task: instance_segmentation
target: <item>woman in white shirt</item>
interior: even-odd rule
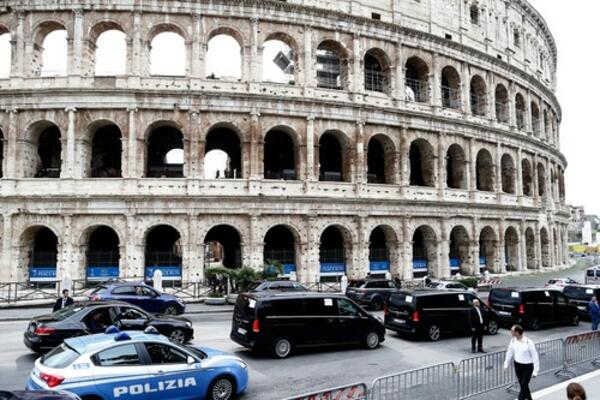
[[[511,360],[514,360],[515,372],[520,385],[520,392],[518,398],[520,400],[533,400],[529,388],[529,383],[532,377],[536,377],[539,370],[539,359],[537,351],[533,342],[523,335],[524,329],[519,325],[514,325],[511,330],[512,338],[508,348],[504,365],[504,369],[507,369]]]

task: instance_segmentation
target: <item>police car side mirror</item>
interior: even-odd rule
[[[187,363],[188,365],[192,365],[196,363],[196,359],[193,357],[188,355],[187,358]]]

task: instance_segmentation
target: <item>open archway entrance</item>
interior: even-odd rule
[[[122,138],[120,129],[116,125],[110,124],[100,128],[94,133],[92,141],[92,152],[90,176],[95,177],[112,178],[121,177]]]
[[[336,226],[330,226],[323,231],[320,240],[320,251],[319,255],[321,280],[337,280],[342,275],[346,274],[346,248],[343,235],[340,229]]]
[[[224,127],[219,127],[210,131],[206,138],[205,159],[204,163],[205,179],[239,179],[243,177],[242,170],[241,141],[237,133],[231,129]]]
[[[54,232],[46,227],[38,226],[30,228],[24,233],[23,240],[23,247],[26,254],[26,263],[28,270],[28,281],[34,283],[38,283],[54,284],[57,278],[56,272],[58,252],[58,239]]]
[[[518,271],[520,262],[519,257],[519,239],[518,234],[515,228],[509,227],[506,231],[504,239],[505,241],[505,255],[506,271]]]
[[[182,254],[181,237],[178,231],[173,227],[166,225],[160,225],[151,229],[147,235],[145,247],[145,280],[151,281],[156,270],[160,270],[164,281],[181,281],[182,277]]]
[[[465,275],[472,275],[471,265],[469,251],[470,240],[467,232],[465,228],[461,226],[453,228],[450,235],[449,254],[449,261],[451,274],[454,275],[458,273]]]
[[[447,184],[448,188],[455,189],[467,189],[467,182],[465,170],[466,158],[464,151],[460,145],[452,144],[447,151],[446,160]]]
[[[148,139],[147,172],[147,176],[157,178],[163,177],[174,178],[180,178],[184,176],[183,170],[184,166],[183,152],[184,148],[183,139],[183,135],[179,129],[169,126],[162,126],[152,130],[149,135]]]
[[[223,267],[231,269],[240,268],[242,265],[242,261],[241,238],[239,232],[231,226],[227,225],[219,225],[210,229],[204,238],[204,242],[207,247],[208,257],[208,264],[212,267]]]
[[[437,239],[435,233],[431,227],[427,226],[421,226],[414,232],[412,241],[413,247],[413,273],[414,277],[421,277],[426,276],[438,277]]]
[[[265,236],[264,243],[264,261],[266,265],[273,261],[282,265],[284,270],[284,274],[288,275],[292,272],[296,272],[296,243],[294,235],[288,227],[283,225],[278,225],[270,229]]]
[[[541,251],[542,260],[541,260],[543,268],[547,268],[551,267],[550,244],[548,232],[546,228],[542,228],[540,231]]]
[[[371,275],[382,275],[391,271],[391,250],[392,242],[394,239],[394,235],[390,228],[385,226],[378,226],[370,233],[369,248],[369,271]]]
[[[433,148],[430,143],[423,139],[417,139],[411,143],[409,156],[410,160],[410,186],[416,186],[435,187],[434,157]]]
[[[119,240],[118,236],[114,230],[107,226],[101,226],[94,229],[90,236],[87,244],[86,265],[86,281],[105,281],[111,279],[119,279],[119,265],[120,259],[119,244]]]
[[[265,179],[291,180],[297,179],[296,168],[296,155],[294,143],[290,135],[285,132],[277,130],[272,130],[265,136],[264,153],[264,175]]]
[[[42,131],[39,136],[38,147],[37,152],[38,156],[35,177],[38,178],[59,178],[61,173],[61,133],[57,126],[51,125]]]
[[[536,269],[536,265],[535,244],[535,236],[532,228],[527,228],[525,232],[526,248],[526,255],[527,269]]]
[[[478,262],[481,274],[486,270],[492,273],[497,272],[497,248],[496,235],[494,231],[491,227],[488,226],[483,228],[480,234],[479,241],[479,262]]]

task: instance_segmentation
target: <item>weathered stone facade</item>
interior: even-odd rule
[[[524,1],[480,0],[363,1],[269,0],[164,1],[83,0],[29,1],[8,0],[0,8],[0,31],[11,34],[12,64],[10,79],[0,79],[0,131],[3,139],[0,202],[2,206],[0,281],[26,281],[34,238],[40,227],[49,228],[57,238],[57,277],[85,278],[90,235],[98,226],[112,227],[118,238],[120,276],[142,276],[148,235],[154,226],[169,225],[179,232],[184,281],[202,279],[205,253],[203,245],[211,228],[222,225],[233,226],[239,235],[239,264],[258,267],[264,262],[265,237],[272,226],[285,225],[293,235],[297,275],[302,282],[318,280],[321,234],[332,225],[341,233],[345,268],[350,277],[364,276],[370,269],[370,237],[375,228],[382,227],[391,275],[412,279],[416,245],[433,276],[449,276],[451,259],[458,259],[463,274],[479,273],[479,260],[492,272],[543,268],[567,263],[567,225],[570,213],[564,202],[564,158],[559,149],[560,106],[555,96],[556,46],[541,16]],[[220,129],[234,132],[239,140],[240,174],[236,179],[204,179],[204,158],[210,133]],[[165,128],[181,132],[185,159],[181,177],[149,177],[148,148],[152,132]],[[222,33],[233,36],[242,47],[242,79],[234,81],[205,79],[207,41]],[[168,30],[184,37],[187,57],[186,77],[150,76],[149,55],[152,38]],[[94,77],[94,51],[99,34],[109,29],[121,30],[127,37],[127,74],[113,77]],[[262,51],[265,41],[275,38],[289,44],[295,56],[294,85],[262,82]],[[265,137],[273,130],[287,134],[293,142],[295,180],[265,179]],[[94,136],[107,126],[120,133],[120,178],[93,177]],[[57,29],[68,31],[68,69],[65,77],[40,77],[43,37]],[[40,136],[50,128],[60,134],[59,178],[37,177]],[[317,48],[324,43],[340,57],[340,90],[324,88],[317,79]],[[335,137],[341,149],[340,182],[324,181],[321,142],[325,133]],[[381,65],[382,88],[365,87],[365,57],[371,53]],[[369,151],[372,140],[381,145],[375,158],[383,160],[380,174],[370,171]]]

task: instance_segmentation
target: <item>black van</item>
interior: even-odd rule
[[[230,338],[242,346],[259,351],[268,351],[276,358],[286,358],[297,347],[343,344],[361,344],[370,349],[376,348],[385,338],[385,329],[382,323],[351,300],[342,295],[306,292],[302,293],[290,293],[259,292],[239,294],[234,310]]]
[[[588,306],[591,299],[594,296],[600,300],[600,286],[594,285],[566,285],[563,290],[563,294],[570,300],[570,302],[577,306],[581,318],[590,319],[589,311]]]
[[[545,325],[570,325],[577,326],[579,323],[579,313],[576,305],[572,304],[564,294],[557,290],[534,288],[495,288],[491,290],[488,300],[488,304],[498,315],[500,322],[508,324],[520,324],[533,330],[536,330]]]
[[[421,289],[410,291],[400,291],[391,295],[385,310],[385,327],[402,334],[407,334],[416,337],[425,337],[432,341],[437,341],[444,335],[461,335],[470,333],[469,313],[474,300],[478,298],[470,292],[459,290],[450,290],[444,291],[428,289]],[[480,300],[483,316],[487,323],[485,329],[488,334],[495,335],[498,331],[497,314],[491,310]]]

